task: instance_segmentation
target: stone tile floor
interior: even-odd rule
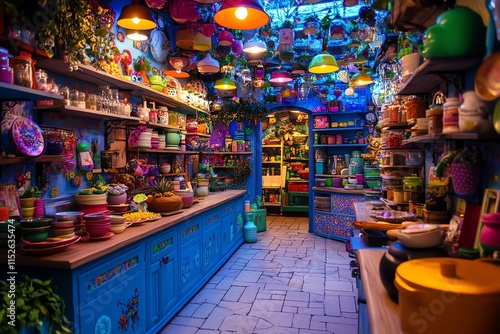
[[[350,259],[343,243],[308,233],[308,217],[267,216],[267,231],[258,233],[258,243],[244,243],[202,289],[170,322],[160,333],[165,334],[222,334],[235,333],[276,334],[317,334],[324,333],[347,334],[357,333],[357,291],[355,279],[352,278],[349,266]]]

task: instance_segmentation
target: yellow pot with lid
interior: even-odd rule
[[[403,332],[423,334],[432,333],[440,334],[445,333],[497,333],[499,326],[498,320],[500,313],[500,266],[478,260],[474,261],[450,258],[427,258],[408,261],[398,266],[394,282],[398,291],[399,299],[400,319]]]

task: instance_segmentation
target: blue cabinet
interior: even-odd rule
[[[148,331],[162,319],[173,312],[175,306],[179,299],[178,262],[177,243],[177,229],[173,227],[161,233],[161,237],[156,237],[147,244],[147,258],[148,266],[146,272],[147,292],[148,301],[147,308],[148,315],[147,320]]]
[[[88,265],[81,269],[78,277],[79,297],[78,326],[75,332],[84,334],[105,333],[146,333],[146,307],[148,303],[144,278],[144,247],[134,247],[134,248],[115,257],[96,266]]]
[[[202,218],[203,224],[203,274],[207,275],[214,271],[215,266],[219,261],[221,253],[221,212],[219,207],[219,209],[208,211],[206,215]]]
[[[227,255],[232,253],[243,241],[243,218],[242,214],[243,208],[243,201],[239,200],[226,205],[222,209],[222,221],[221,225],[222,235],[222,253],[223,257]]]
[[[202,274],[202,244],[201,231],[202,226],[199,219],[190,219],[185,222],[178,225],[178,232],[180,243],[180,251],[179,255],[180,269],[180,295],[184,296],[201,280]]]

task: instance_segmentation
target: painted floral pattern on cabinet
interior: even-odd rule
[[[118,300],[117,304],[121,309],[122,314],[119,319],[118,324],[118,329],[124,332],[128,331],[129,327],[133,330],[135,330],[135,327],[139,321],[139,293],[137,288],[135,288],[133,296],[125,303],[121,302]]]
[[[218,257],[219,251],[219,241],[218,243],[216,232],[215,234],[215,230],[210,237],[205,249],[204,264],[206,266],[213,261],[213,259]],[[231,228],[232,230],[232,225]]]
[[[187,256],[182,259],[181,266],[181,272],[182,282],[185,283],[188,281],[191,274],[191,261],[194,261],[194,265],[199,271],[200,267],[200,255],[199,250],[197,250],[195,255],[194,256],[192,260],[191,257]]]
[[[134,256],[134,257],[126,261],[95,277],[87,282],[87,291],[92,291],[97,288],[101,285],[109,281],[119,275],[125,272],[134,266],[138,264],[138,256]]]

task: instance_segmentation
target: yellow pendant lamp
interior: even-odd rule
[[[219,90],[232,90],[237,88],[235,82],[228,77],[229,76],[225,76],[221,79],[217,79],[213,87]]]
[[[366,73],[364,69],[358,73],[353,76],[348,85],[351,87],[355,87],[364,86],[374,83],[374,81],[370,75]]]
[[[323,51],[321,54],[314,56],[309,65],[308,69],[310,73],[319,74],[326,74],[334,72],[339,70],[339,66],[334,56],[330,55],[327,51],[327,41],[326,37],[323,37],[323,43],[322,47]]]
[[[269,15],[266,13],[260,0],[224,0],[219,11],[214,14],[214,21],[221,26],[231,29],[238,30],[250,30],[259,28],[265,25],[269,22]]]
[[[148,30],[156,28],[156,24],[152,16],[149,8],[140,4],[139,0],[133,0],[132,4],[124,6],[117,21],[117,25],[121,27],[126,29],[137,30]]]

